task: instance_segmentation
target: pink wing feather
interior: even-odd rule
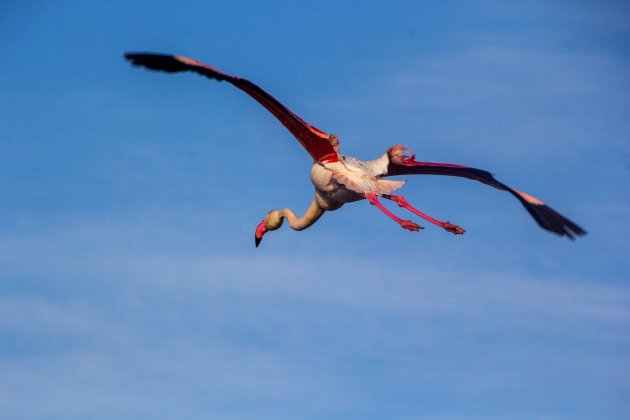
[[[415,161],[414,156],[402,158],[399,164],[390,161],[387,171],[383,176],[389,176],[419,174],[440,175],[462,177],[478,181],[500,190],[506,191],[516,197],[542,228],[562,236],[566,236],[573,240],[574,236],[584,236],[587,232],[575,223],[560,214],[539,200],[525,193],[512,188],[496,180],[491,173],[483,170],[460,165]]]
[[[337,151],[332,143],[336,141],[336,137],[323,132],[300,118],[271,95],[253,83],[245,79],[226,74],[212,66],[181,56],[146,53],[126,53],[125,58],[135,66],[142,66],[149,69],[163,71],[171,73],[175,72],[192,71],[218,81],[226,81],[246,93],[262,105],[276,117],[296,138],[316,162],[337,162],[339,159]]]

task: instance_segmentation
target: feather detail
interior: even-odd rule
[[[357,172],[374,177],[378,177],[387,172],[389,161],[387,154],[383,154],[380,158],[368,161],[364,161],[348,156],[341,156],[341,163],[349,170],[353,172]]]
[[[370,192],[379,195],[388,194],[402,187],[406,181],[402,180],[385,180],[378,178],[367,176],[357,172],[335,170],[332,174],[333,179],[346,188],[359,194],[363,194]]]
[[[247,94],[268,110],[272,114],[285,126],[302,145],[315,161],[322,163],[339,161],[338,148],[338,140],[336,136],[326,133],[303,120],[270,94],[255,84],[243,78],[230,75],[222,72],[214,67],[183,56],[147,53],[125,53],[125,58],[135,66],[144,67],[152,70],[163,71],[170,73],[191,71],[218,81],[226,81]]]

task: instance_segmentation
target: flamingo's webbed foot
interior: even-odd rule
[[[422,229],[424,229],[425,228],[409,220],[403,220],[400,222],[400,226],[410,231],[418,231]]]
[[[444,222],[443,228],[447,231],[456,235],[459,235],[465,233],[465,230],[462,228],[449,222]]]

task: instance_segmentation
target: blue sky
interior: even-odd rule
[[[630,88],[630,7],[622,2],[375,2],[311,2],[4,2],[0,6],[0,315],[0,418],[30,418],[379,419],[628,418],[630,379],[630,288],[628,284]],[[468,233],[458,238],[430,225],[420,233],[405,232],[364,201],[327,214],[308,231],[272,231],[255,250],[252,232],[268,210],[287,206],[303,212],[312,198],[308,155],[272,116],[239,90],[191,75],[164,75],[131,68],[121,59],[125,50],[184,54],[256,82],[313,125],[339,136],[343,152],[366,160],[380,156],[392,144],[405,143],[422,160],[465,164],[492,171],[499,180],[540,198],[590,231],[587,237],[571,243],[541,230],[513,197],[468,180],[413,177],[402,192],[420,210],[463,226]]]

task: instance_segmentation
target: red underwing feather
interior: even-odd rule
[[[303,120],[282,104],[271,95],[253,83],[245,79],[223,73],[215,67],[181,56],[146,53],[126,53],[125,58],[135,66],[141,66],[153,70],[164,71],[169,73],[187,71],[191,71],[218,81],[226,81],[246,93],[262,105],[270,112],[293,134],[316,162],[337,162],[339,158],[336,150],[331,143],[333,137]]]

